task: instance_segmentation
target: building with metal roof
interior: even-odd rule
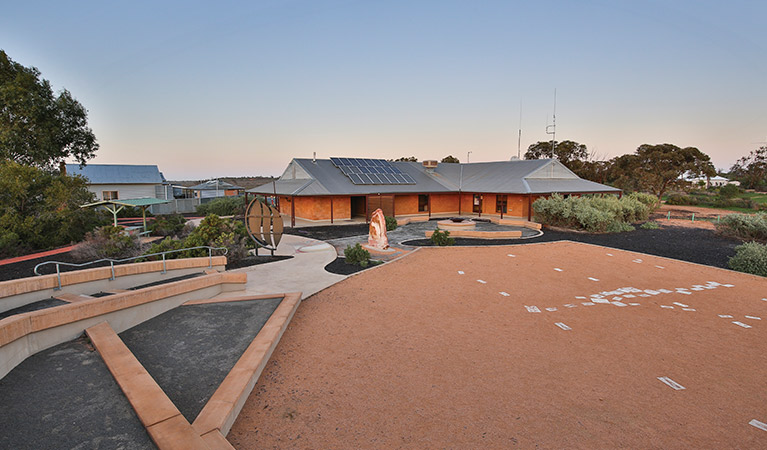
[[[91,164],[86,165],[82,167],[78,164],[66,164],[67,174],[82,176],[88,180],[88,189],[95,194],[98,200],[114,200],[148,198],[156,198],[166,200],[173,198],[170,186],[156,165]]]
[[[283,214],[310,221],[330,221],[369,217],[374,209],[381,208],[385,215],[394,217],[466,215],[531,218],[533,201],[539,197],[554,194],[577,195],[597,193],[622,194],[620,189],[581,179],[556,159],[520,160],[475,163],[399,162],[357,158],[333,158],[327,159],[293,159],[278,180],[246,191],[273,198]]]
[[[196,198],[212,198],[228,196],[236,196],[245,190],[245,188],[217,179],[213,179],[187,188],[185,188],[194,192]]]

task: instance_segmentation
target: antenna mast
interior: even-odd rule
[[[552,125],[547,125],[546,130],[546,134],[552,135],[551,146],[552,144],[552,155],[553,157],[556,141],[555,142],[556,134],[556,87],[554,93],[554,108],[552,118]]]
[[[517,159],[521,159],[521,140],[522,128],[521,130],[522,124],[522,104],[520,99],[520,105],[519,122],[518,143],[518,152]]]

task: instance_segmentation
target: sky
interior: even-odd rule
[[[598,160],[634,152],[640,144],[672,143],[681,147],[694,146],[710,156],[716,167],[723,170],[767,141],[767,1],[555,1],[328,1],[108,2],[85,0],[74,2],[28,0],[4,5],[0,21],[0,48],[21,65],[37,67],[57,91],[66,87],[88,110],[88,119],[101,147],[90,164],[156,164],[169,180],[280,174],[292,158],[343,156],[377,158],[417,157],[420,161],[454,155],[464,162],[507,160],[537,141],[552,139],[546,132],[556,105],[556,139],[583,142]]]

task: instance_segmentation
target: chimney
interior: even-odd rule
[[[434,160],[424,160],[422,164],[428,173],[433,173],[438,164],[438,161]]]
[[[312,162],[316,164],[316,152],[313,152],[313,157]]]

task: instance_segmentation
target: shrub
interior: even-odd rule
[[[84,240],[73,251],[73,256],[80,261],[85,261],[108,258],[117,259],[127,258],[139,255],[141,252],[140,240],[138,236],[130,236],[122,227],[108,226],[103,226],[87,234]]]
[[[385,217],[386,227],[387,231],[391,231],[396,229],[398,225],[397,223],[397,219],[394,217],[387,217],[389,216]]]
[[[625,231],[632,229],[628,224],[639,221],[646,220],[649,216],[651,208],[636,196],[627,196],[620,199],[614,196],[606,196],[600,195],[565,198],[557,193],[548,198],[540,198],[533,204],[536,220],[549,225],[578,229],[583,229],[590,232]],[[646,201],[651,199],[642,197]],[[627,225],[619,225],[623,222]]]
[[[178,214],[173,214],[171,215],[160,215],[155,218],[148,227],[152,234],[158,236],[175,236],[182,232],[187,222],[186,218]]]
[[[628,223],[624,222],[616,221],[612,221],[607,227],[605,231],[608,233],[615,233],[635,231],[635,227]]]
[[[227,262],[234,262],[246,257],[249,249],[254,248],[255,244],[250,239],[242,221],[233,221],[229,219],[224,219],[214,214],[210,214],[201,221],[199,226],[193,228],[183,240],[165,239],[158,244],[153,245],[146,253],[158,253],[163,251],[206,246],[227,248]],[[208,249],[201,248],[167,255],[166,258],[199,257],[209,256]],[[190,228],[185,225],[182,229],[182,235]]]
[[[94,196],[87,188],[87,181],[81,177],[72,177],[6,160],[0,160],[0,235],[0,254],[9,256],[32,250],[45,249],[69,244],[81,240],[85,234],[98,226],[108,224],[104,215],[92,208],[80,208],[81,205],[94,201]]]
[[[717,230],[723,234],[749,240],[767,241],[767,214],[761,213],[751,215],[747,214],[732,214],[723,217],[716,226]]]
[[[184,241],[170,237],[166,237],[166,238],[151,245],[145,254],[149,254],[160,253],[173,250],[179,250],[185,248]],[[184,257],[183,252],[174,252],[166,255],[166,259],[174,259]],[[150,257],[151,260],[156,260],[161,259],[161,257]]]
[[[737,185],[731,184],[727,184],[719,187],[719,195],[724,198],[731,198],[735,197],[740,194],[740,190]]]
[[[244,215],[246,206],[244,196],[229,196],[227,197],[221,197],[197,206],[196,209],[197,215],[206,216],[213,214],[220,216],[227,216]]]
[[[659,229],[660,227],[659,223],[654,221],[648,221],[650,222],[646,222],[640,226],[640,228],[645,229],[650,229],[654,230],[655,229]]]
[[[755,242],[750,242],[735,247],[736,255],[730,258],[728,264],[731,269],[738,271],[752,274],[767,277],[767,245],[762,244]]]
[[[452,246],[455,242],[454,238],[450,237],[450,232],[446,230],[441,230],[438,228],[436,228],[431,236],[431,241],[434,245],[441,246]]]
[[[695,197],[689,195],[679,194],[672,194],[667,197],[666,204],[671,205],[675,205],[680,206],[684,205],[689,206],[694,206],[700,204],[699,200]]]
[[[649,207],[654,208],[658,205],[658,198],[654,195],[645,193],[635,192],[628,195],[630,197],[636,200]]]
[[[358,243],[353,246],[347,246],[344,250],[345,261],[347,264],[358,265],[364,268],[368,266],[370,262],[370,253],[365,249]]]

